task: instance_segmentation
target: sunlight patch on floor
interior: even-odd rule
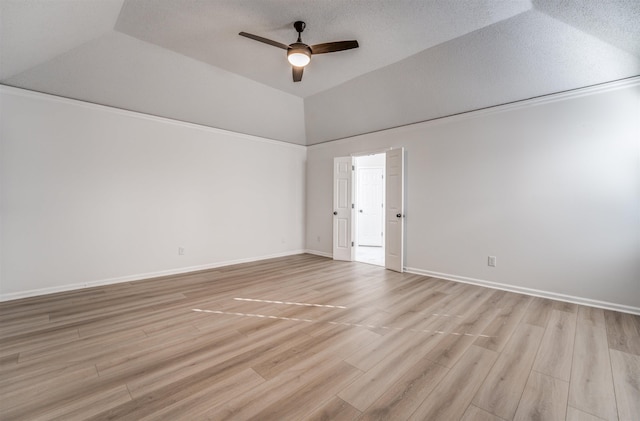
[[[351,323],[344,322],[324,321],[309,319],[293,318],[276,316],[259,314],[232,312],[228,312],[216,310],[193,309],[191,311],[212,314],[259,318],[300,322],[315,323],[325,323],[335,325],[369,328],[373,329],[396,330],[398,331],[403,330],[419,333],[432,333],[444,335],[462,336],[481,337],[490,338],[491,336],[479,334],[453,332],[449,332],[433,330],[410,329],[399,327],[379,326],[375,325]]]
[[[262,303],[281,304],[286,305],[305,306],[312,307],[333,308],[345,309],[348,308],[344,306],[323,304],[305,303],[282,301],[267,300],[244,298],[234,298],[234,300],[238,301],[257,302]]]

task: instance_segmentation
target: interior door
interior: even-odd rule
[[[358,232],[357,242],[359,246],[382,246],[382,233],[384,221],[383,208],[383,168],[357,168],[357,184],[358,182],[357,194],[358,198],[357,203],[358,212],[357,216]]]
[[[399,148],[386,152],[386,202],[385,225],[386,240],[385,245],[385,268],[399,272],[403,272],[404,216],[404,148]]]
[[[339,260],[352,261],[354,256],[353,240],[353,228],[352,224],[353,216],[353,192],[352,188],[353,170],[353,157],[338,157],[334,159],[334,187],[333,210],[333,260]]]

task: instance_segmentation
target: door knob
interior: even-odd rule
[[[397,219],[398,218],[401,218],[403,216],[401,215],[403,214],[400,213],[396,214]]]
[[[363,210],[361,209],[358,211],[361,213],[363,213]]]
[[[333,215],[337,215],[338,213],[339,212],[335,211],[334,210]]]

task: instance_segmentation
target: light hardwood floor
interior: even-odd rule
[[[88,289],[0,303],[0,407],[2,420],[201,420],[466,420],[640,420],[640,317],[415,275],[395,273],[369,264],[338,262],[307,254],[182,275]]]

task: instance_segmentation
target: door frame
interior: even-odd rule
[[[343,157],[343,158],[350,157],[354,163],[356,157],[386,153],[392,150],[403,149],[403,156],[407,153],[403,146],[398,147],[388,147],[366,151],[360,152],[355,152]],[[401,224],[402,234],[401,240],[403,244],[401,248],[401,253],[402,265],[399,272],[402,272],[404,268],[404,225],[404,191],[400,194],[403,198],[402,209],[402,218],[403,220]],[[351,171],[351,205],[352,209],[355,202],[355,188],[352,187],[355,185],[355,171]],[[352,213],[351,222],[351,240],[355,245],[354,217]],[[387,267],[386,256],[386,238],[388,231],[385,221],[385,267]],[[402,177],[405,178],[406,166],[403,165],[403,172]],[[332,239],[332,244],[335,245],[336,240],[335,235]],[[352,252],[350,261],[354,261],[354,252]],[[335,165],[335,159],[341,157],[334,157],[334,167]],[[385,164],[385,174],[387,174],[387,169]],[[402,185],[404,190],[404,183]],[[333,193],[335,195],[335,189]],[[335,168],[334,173],[335,175]],[[386,197],[386,190],[385,195]]]

